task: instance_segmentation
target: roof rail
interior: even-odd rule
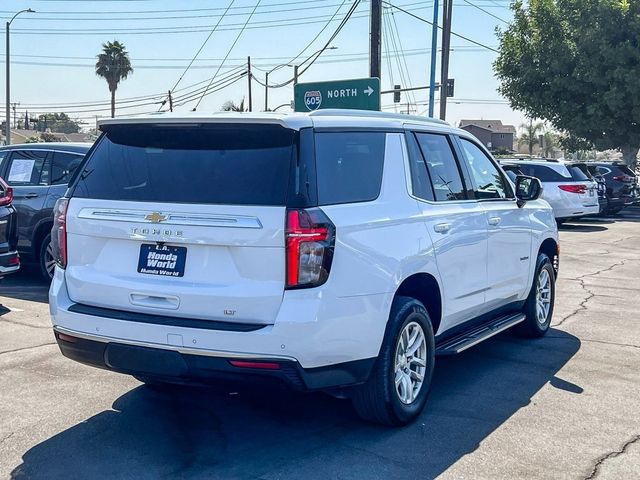
[[[367,117],[391,119],[414,121],[426,122],[444,125],[450,125],[445,121],[438,119],[427,117],[394,113],[378,111],[364,110],[338,109],[324,109],[310,112],[309,116],[315,117],[320,116],[334,116],[357,117]]]

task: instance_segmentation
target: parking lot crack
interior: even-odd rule
[[[48,342],[42,344],[31,346],[14,349],[1,352],[0,351],[0,355],[6,355],[4,354],[14,353],[26,350],[34,349],[42,347],[51,345],[55,345],[55,342]]]
[[[0,321],[16,325],[39,329],[49,329],[52,327],[48,326],[44,326],[32,325],[27,323],[21,322],[18,321],[0,317]]]
[[[558,327],[564,324],[568,320],[587,309],[587,304],[592,298],[596,296],[596,293],[587,287],[585,280],[586,278],[595,276],[611,271],[616,268],[625,265],[625,260],[620,260],[622,261],[613,264],[608,267],[598,270],[598,271],[582,275],[578,277],[568,279],[579,282],[581,287],[587,294],[575,310],[568,315],[561,319],[558,323],[554,324],[554,327]]]
[[[598,458],[594,465],[592,470],[590,474],[583,479],[586,480],[590,480],[595,478],[599,475],[601,467],[606,461],[610,459],[615,458],[626,453],[629,447],[636,442],[640,441],[640,435],[636,435],[629,440],[623,445],[621,449],[608,453]]]

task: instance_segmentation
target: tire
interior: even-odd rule
[[[614,207],[616,208],[609,209],[607,212],[608,215],[615,215],[619,213],[623,210],[624,207]]]
[[[388,323],[380,352],[373,369],[366,383],[355,388],[351,396],[354,407],[359,416],[366,421],[393,426],[405,425],[417,417],[425,407],[433,374],[435,357],[435,341],[430,317],[422,303],[410,297],[396,297],[393,302]],[[398,350],[407,349],[416,345],[418,341],[420,345],[415,356],[398,355]],[[419,335],[415,342],[409,343],[410,337],[415,334]],[[405,365],[397,370],[400,358]],[[396,377],[402,379],[396,388]],[[424,342],[419,341],[420,332],[424,338]],[[422,382],[418,387],[419,377],[422,373]],[[407,364],[408,357],[415,359]],[[420,365],[419,359],[425,364]]]
[[[541,253],[538,255],[533,283],[524,307],[523,312],[526,316],[525,321],[516,327],[516,332],[525,337],[532,338],[538,338],[544,336],[549,329],[553,314],[555,298],[555,274],[551,261],[547,255]],[[538,290],[544,279],[548,279],[548,287],[544,289],[548,291],[546,298],[541,291],[541,299],[545,298],[549,301],[540,300],[543,302],[539,307],[538,300]],[[545,304],[549,307],[544,308]]]
[[[51,248],[51,235],[49,234],[42,240],[39,251],[38,260],[42,277],[47,281],[51,281],[53,277],[53,273],[55,270],[55,261],[53,258]]]

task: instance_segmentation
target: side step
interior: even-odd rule
[[[526,316],[521,313],[516,313],[502,316],[480,326],[464,332],[445,341],[436,345],[436,355],[451,355],[459,353],[480,343],[485,340],[494,336],[524,321]]]

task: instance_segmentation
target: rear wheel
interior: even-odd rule
[[[523,312],[526,316],[525,321],[517,326],[517,331],[524,336],[534,338],[544,336],[550,327],[554,308],[555,294],[555,273],[551,261],[547,255],[540,253],[537,260],[534,281],[529,295],[526,301]]]
[[[365,420],[388,425],[400,425],[407,424],[419,415],[425,406],[434,369],[435,347],[433,330],[428,313],[421,302],[409,297],[396,297],[392,306],[389,321],[379,356],[369,378],[365,384],[356,388],[352,396],[352,401],[359,416]]]
[[[53,277],[55,270],[55,265],[56,263],[51,243],[51,236],[49,233],[43,240],[40,246],[39,257],[39,262],[41,273],[44,279],[51,281]]]

